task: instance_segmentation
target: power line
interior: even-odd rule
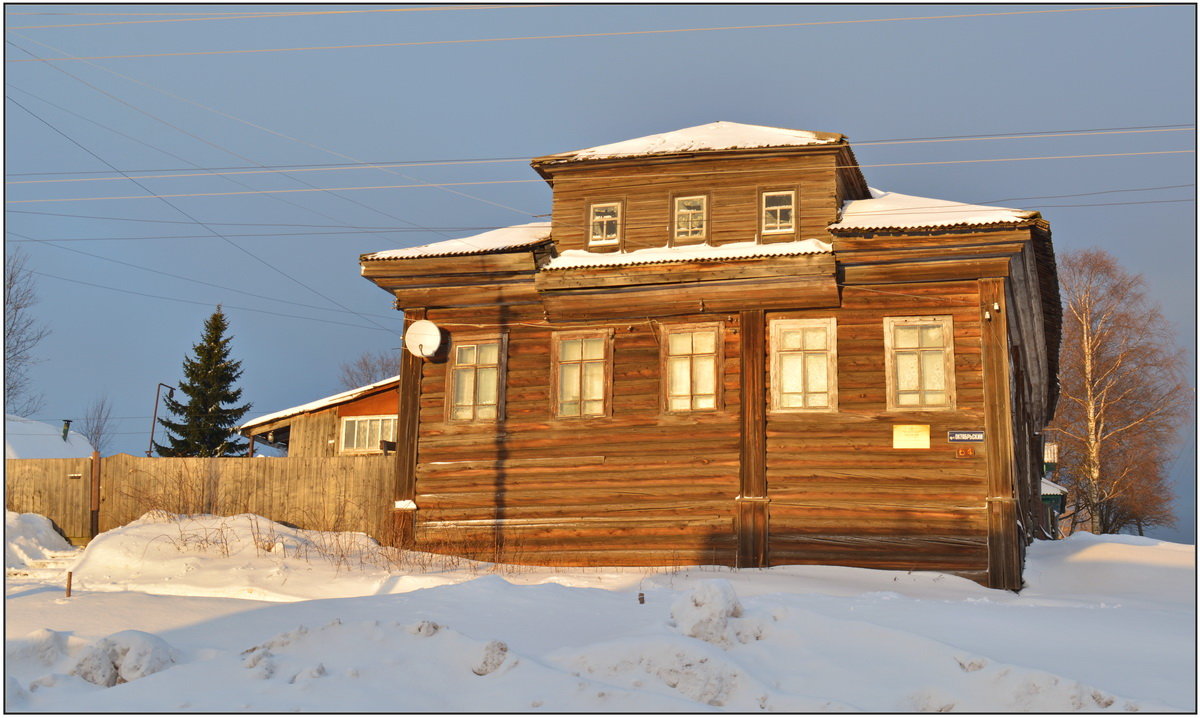
[[[239,54],[254,54],[343,49],[359,49],[510,42],[520,41],[654,35],[737,30],[772,29],[853,24],[902,22],[1041,14],[1170,7],[1170,5],[1126,5],[1082,8],[1070,8],[894,18],[883,18],[733,26],[685,28],[546,35],[492,38],[420,41],[254,49],[217,50],[107,55],[82,57],[40,58],[32,60],[6,60],[6,62],[56,62],[86,60],[132,59],[190,56],[209,56]]]
[[[344,191],[494,185],[537,183],[545,181],[539,178],[518,180],[487,180],[451,183],[426,183],[402,185],[380,185],[303,189],[294,188],[235,192],[156,194],[125,196],[6,200],[6,204],[118,200],[131,200],[157,198],[209,197],[266,194],[300,193],[318,191]],[[1048,160],[1103,158],[1181,154],[1192,154],[1196,150],[1165,150],[1136,152],[1064,155],[1008,158],[996,158],[845,165],[836,165],[834,169],[947,165]],[[761,173],[770,171],[789,172],[796,174],[828,170],[799,170],[792,168],[770,170],[758,169],[712,171],[708,173],[714,175],[742,173]],[[554,182],[585,181],[589,178],[577,178],[559,177]],[[606,180],[619,179],[638,179],[642,177],[632,175],[627,177],[615,176],[606,176]]]
[[[137,24],[262,19],[326,15],[373,13],[419,12],[455,10],[500,9],[513,9],[555,7],[554,5],[469,5],[461,6],[426,7],[418,8],[389,8],[356,10],[310,11],[248,13],[244,14],[231,14],[213,17],[187,17],[166,19],[113,21],[105,22],[18,26],[8,28],[15,30],[72,28]]]
[[[1178,128],[1174,129],[1141,129],[1102,131],[1083,131],[1063,133],[1029,134],[998,136],[880,141],[856,143],[856,146],[893,145],[901,144],[995,140],[1030,139],[1144,133],[1177,132],[1192,132],[1195,128]],[[61,183],[119,181],[133,179],[170,179],[219,176],[282,173],[274,168],[259,169],[228,171],[208,171],[150,175],[138,175],[115,177],[27,180],[6,180],[6,185]],[[417,163],[368,163],[289,169],[288,172],[312,172],[347,171],[407,167],[456,166],[519,161],[524,159],[491,159],[487,160],[458,160],[432,161]]]

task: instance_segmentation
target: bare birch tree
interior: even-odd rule
[[[95,451],[105,454],[111,439],[112,432],[111,405],[109,398],[105,395],[93,400],[86,408],[78,429],[79,433],[87,439]]]
[[[7,413],[22,416],[29,416],[38,412],[43,403],[41,394],[32,390],[29,371],[38,360],[35,354],[36,346],[49,334],[49,330],[32,315],[32,307],[37,300],[33,275],[26,265],[28,256],[19,250],[6,247],[4,277],[4,400]]]
[[[1098,249],[1061,254],[1059,270],[1064,308],[1059,378],[1061,397],[1052,430],[1060,443],[1059,476],[1069,490],[1068,527],[1113,534],[1124,528],[1171,524],[1174,520],[1166,472],[1173,455],[1180,421],[1190,413],[1193,393],[1184,379],[1184,354],[1176,345],[1174,332],[1157,307],[1144,295],[1144,279],[1122,269],[1111,255]]]
[[[350,362],[342,363],[340,367],[341,371],[340,380],[345,389],[353,389],[384,380],[397,375],[399,371],[399,356],[396,352],[380,351],[374,353],[366,352]]]

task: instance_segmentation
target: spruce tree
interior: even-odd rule
[[[233,386],[242,373],[241,362],[230,360],[230,337],[225,335],[228,325],[220,305],[206,321],[201,341],[193,347],[193,355],[183,360],[184,379],[177,388],[187,399],[181,402],[170,396],[165,397],[165,407],[177,420],[159,419],[159,423],[168,431],[166,445],[154,443],[159,456],[175,457],[241,456],[246,449],[247,443],[234,440],[234,428],[250,408],[250,404],[235,406],[243,392]]]

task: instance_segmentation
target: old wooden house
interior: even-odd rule
[[[589,565],[712,564],[734,565],[823,564],[953,572],[996,587],[1020,588],[1024,546],[1040,512],[1041,431],[1054,412],[1060,312],[1049,227],[1037,212],[962,204],[869,189],[845,136],[720,122],[536,159],[531,164],[553,190],[552,221],[360,257],[362,275],[393,295],[409,326],[422,319],[440,327],[439,348],[430,358],[403,353],[397,435],[397,506],[396,519],[416,547],[532,564]]]
[[[259,417],[240,426],[237,430],[254,444],[264,444],[285,452],[289,457],[326,457],[380,453],[394,446],[398,407],[398,376],[387,379],[294,407]]]

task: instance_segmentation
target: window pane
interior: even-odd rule
[[[765,206],[771,208],[790,207],[791,203],[791,197],[790,193],[773,193],[765,195]]]
[[[681,395],[685,396],[690,395],[691,391],[690,371],[691,361],[688,357],[671,357],[668,362],[668,394],[674,396]]]
[[[588,362],[583,365],[583,398],[591,400],[599,400],[604,398],[604,364],[601,362]]]
[[[561,401],[579,401],[580,375],[580,364],[562,364],[560,368],[559,397]]]
[[[802,340],[803,336],[803,331],[785,331],[781,332],[780,348],[784,350],[791,350],[804,348]]]
[[[453,401],[454,405],[459,406],[470,405],[474,403],[474,368],[460,368],[454,370],[453,379]]]
[[[367,420],[367,436],[366,440],[361,448],[368,449],[378,447],[380,438],[380,424],[379,420]]]
[[[683,397],[670,397],[668,403],[668,409],[672,411],[688,411],[692,409],[690,397],[685,396]]]
[[[807,395],[807,403],[808,407],[816,408],[821,407],[829,407],[828,394],[821,392],[823,393],[814,393]]]
[[[677,199],[677,209],[685,211],[702,211],[703,207],[704,199],[700,197],[691,197],[689,198],[681,198]]]
[[[921,342],[921,346],[928,348],[939,348],[944,347],[942,326],[938,325],[920,325]]]
[[[918,359],[916,353],[896,353],[895,358],[895,366],[897,382],[897,386],[900,391],[914,391],[919,389]]]
[[[396,418],[390,418],[385,421],[383,434],[383,438],[389,441],[396,441]]]
[[[560,348],[559,357],[561,361],[578,361],[581,357],[581,341],[577,339],[563,340],[560,344]]]
[[[780,356],[779,364],[780,370],[779,379],[781,390],[786,393],[798,393],[804,391],[803,372],[803,355],[798,353],[788,353]]]
[[[347,420],[344,424],[344,431],[342,448],[345,449],[353,448],[355,445],[355,437],[357,425],[357,422],[353,420]]]
[[[605,340],[602,338],[588,338],[583,341],[583,358],[588,359],[604,359],[604,346]]]
[[[456,363],[460,365],[465,365],[474,364],[476,360],[476,349],[475,345],[463,345],[458,347],[457,352]]]
[[[497,416],[497,407],[494,405],[481,405],[476,408],[476,418],[483,420],[495,419]]]
[[[694,354],[709,353],[714,353],[716,350],[716,331],[707,330],[693,333],[693,346],[692,350]]]
[[[803,329],[804,341],[804,348],[809,350],[826,349],[827,330],[822,327],[812,327]]]
[[[924,389],[942,391],[945,387],[945,372],[943,351],[924,351],[921,357]]]
[[[715,359],[710,356],[697,356],[692,359],[693,383],[693,392],[697,394],[715,394],[716,384]]]
[[[897,404],[903,406],[914,406],[918,404],[919,397],[918,393],[909,392],[897,394]]]
[[[476,396],[478,404],[495,404],[498,400],[498,367],[483,367],[478,370],[478,384]]]
[[[709,395],[702,395],[694,397],[693,406],[694,409],[710,409],[715,408],[715,396]]]
[[[914,348],[918,347],[919,337],[919,327],[913,326],[896,326],[894,332],[896,348]]]
[[[780,395],[780,405],[784,408],[803,408],[804,406],[803,395],[799,393],[785,393]]]
[[[943,392],[925,392],[925,404],[932,406],[943,405],[947,403],[947,395]]]
[[[473,407],[469,406],[457,406],[452,408],[451,414],[451,418],[457,420],[471,420],[473,417]]]
[[[478,364],[488,364],[495,365],[499,363],[499,343],[478,344]]]
[[[587,415],[603,415],[604,413],[603,401],[599,400],[590,400],[583,403],[583,413]]]
[[[806,389],[811,392],[824,392],[828,391],[827,378],[828,359],[826,354],[813,352],[805,355],[806,380]]]
[[[688,332],[676,332],[668,335],[668,349],[670,355],[683,355],[690,354],[692,350],[692,334]]]
[[[577,401],[562,401],[559,405],[559,416],[580,416],[580,403]]]

